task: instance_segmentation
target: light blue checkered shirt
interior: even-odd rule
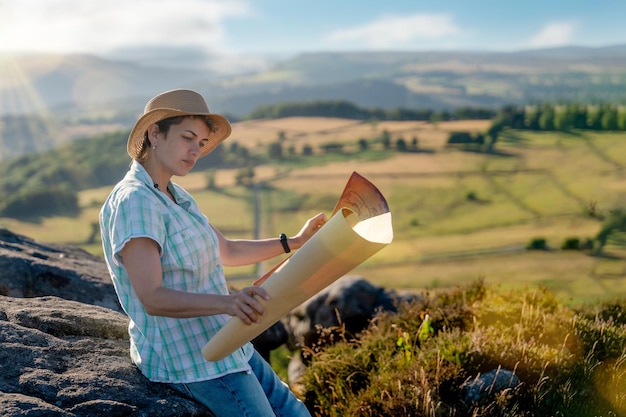
[[[241,371],[249,371],[248,361],[254,350],[249,343],[221,361],[207,362],[201,354],[202,347],[229,319],[228,314],[184,319],[148,315],[135,293],[123,264],[120,251],[131,238],[146,237],[156,241],[160,247],[164,287],[195,293],[228,294],[219,252],[218,239],[205,215],[201,212],[192,196],[179,186],[170,181],[168,186],[178,204],[173,202],[153,187],[153,182],[143,166],[134,161],[124,179],[117,184],[102,207],[100,214],[100,223],[105,259],[121,305],[130,318],[129,330],[131,341],[130,353],[132,360],[147,378],[156,382],[185,383],[217,378],[226,374]]]

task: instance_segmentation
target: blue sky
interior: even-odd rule
[[[440,0],[436,1],[400,0],[377,1],[333,0],[300,1],[290,0],[231,0],[227,1],[189,0],[0,0],[0,52],[30,51],[43,52],[86,52],[106,54],[121,50],[162,47],[189,48],[228,54],[292,54],[301,52],[371,50],[472,50],[509,51],[570,45],[599,46],[626,44],[626,0],[531,0],[517,1],[495,0]]]

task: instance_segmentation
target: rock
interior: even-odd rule
[[[102,259],[91,255],[79,248],[68,245],[48,244],[41,244],[29,238],[15,234],[5,229],[0,229],[0,295],[23,298],[30,297],[52,296],[110,308],[117,311],[121,311],[106,265]]]
[[[358,276],[346,276],[339,279],[309,300],[293,310],[283,320],[289,334],[288,346],[293,350],[304,347],[311,348],[319,348],[327,345],[338,339],[319,332],[320,327],[327,329],[342,325],[341,332],[347,332],[349,336],[354,337],[368,326],[370,321],[378,311],[396,311],[397,303],[405,300],[409,301],[417,295],[400,295],[393,291],[377,286]],[[306,368],[307,360],[301,356],[295,355],[292,359],[293,364],[289,365],[289,384],[295,386]]]
[[[480,375],[475,378],[467,381],[461,386],[460,395],[461,402],[467,406],[472,406],[484,404],[496,394],[508,389],[515,389],[521,384],[520,379],[512,371],[505,369],[495,369]]]
[[[0,296],[0,408],[4,417],[20,416],[24,415],[54,417],[58,416],[87,417],[104,415],[108,417],[127,416],[211,416],[204,407],[180,395],[163,384],[153,383],[146,379],[130,361],[127,330],[128,318],[122,314],[109,309],[54,297],[44,297],[25,299]]]
[[[378,311],[396,311],[396,302],[409,297],[401,297],[394,292],[375,285],[358,276],[346,276],[339,279],[303,304],[291,311],[283,321],[290,335],[290,347],[295,348],[303,346],[305,339],[319,327],[328,328],[343,325],[346,331],[352,334],[356,334],[366,328],[371,320]]]
[[[268,329],[252,340],[252,343],[260,355],[270,364],[270,355],[272,350],[274,350],[283,345],[289,340],[289,335],[284,324],[280,321],[278,321]]]

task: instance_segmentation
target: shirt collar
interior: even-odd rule
[[[131,164],[130,172],[133,177],[145,184],[150,188],[154,190],[157,193],[161,193],[155,189],[153,180],[148,173],[144,166],[135,160],[133,160]],[[186,197],[184,192],[179,192],[179,187],[171,181],[170,181],[167,186],[173,194],[177,204],[184,207],[188,206],[188,200]],[[167,199],[168,201],[172,200]]]

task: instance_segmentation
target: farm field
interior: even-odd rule
[[[505,131],[499,138],[494,155],[445,147],[449,131],[481,132],[489,128],[489,121],[461,121],[433,124],[422,122],[384,122],[370,123],[351,120],[315,118],[288,118],[284,119],[242,122],[234,125],[232,140],[244,145],[254,152],[260,152],[282,134],[284,147],[318,146],[327,143],[345,143],[344,155],[319,158],[323,163],[295,164],[287,158],[279,163],[255,167],[255,180],[258,184],[261,218],[259,233],[263,237],[295,233],[305,219],[320,211],[330,214],[350,174],[355,170],[374,183],[388,200],[394,221],[394,242],[352,272],[377,284],[400,290],[418,291],[453,286],[481,278],[489,284],[510,288],[542,285],[574,303],[626,296],[626,250],[618,245],[608,245],[603,256],[593,256],[585,251],[560,249],[566,239],[577,238],[582,241],[594,238],[601,228],[601,215],[626,203],[626,133],[559,133]],[[215,175],[216,190],[207,190],[205,173],[197,172],[175,180],[190,191],[211,221],[229,237],[252,237],[255,231],[252,189],[235,185],[237,170],[218,170]],[[80,195],[82,211],[79,216],[46,218],[35,224],[0,218],[0,226],[42,241],[76,244],[96,254],[101,254],[98,240],[93,238],[93,228],[101,204],[111,187],[83,191]],[[401,137],[409,142],[416,137],[419,147],[411,152],[398,152],[373,148],[359,153],[356,144],[360,138],[372,138],[387,130],[394,141]],[[256,268],[228,268],[227,273],[235,285],[249,282],[275,264],[276,260]],[[526,251],[529,241],[545,238],[548,250]]]

